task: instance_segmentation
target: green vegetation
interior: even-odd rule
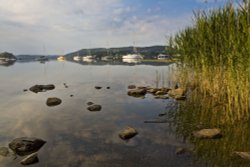
[[[16,58],[13,54],[6,52],[2,52],[4,53],[0,53],[0,58],[3,59],[11,59],[15,60]]]
[[[199,11],[195,13],[194,25],[177,34],[174,39],[174,46],[180,55],[181,66],[178,81],[191,92],[188,103],[193,105],[198,104],[200,109],[204,109],[202,107],[203,103],[208,103],[206,110],[208,110],[216,115],[216,121],[220,117],[218,124],[227,121],[233,121],[240,120],[244,118],[249,118],[250,100],[250,39],[250,3],[248,0],[244,0],[235,7],[232,2],[227,3],[224,7],[208,11]]]

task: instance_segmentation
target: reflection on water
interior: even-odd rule
[[[47,142],[38,153],[40,163],[32,165],[41,167],[48,166],[72,167],[85,166],[113,166],[162,166],[166,167],[179,166],[201,166],[192,162],[192,156],[178,156],[174,153],[177,147],[190,147],[190,144],[184,141],[183,138],[176,138],[175,128],[166,124],[145,124],[144,121],[157,117],[160,113],[167,112],[166,108],[171,100],[164,100],[154,99],[153,96],[147,95],[145,99],[139,99],[127,96],[127,86],[133,84],[144,86],[151,86],[155,87],[157,83],[162,83],[162,86],[169,87],[168,82],[162,82],[160,76],[156,82],[156,73],[163,75],[162,79],[166,79],[169,74],[170,66],[160,66],[138,65],[133,66],[113,65],[82,65],[66,61],[62,62],[50,61],[44,64],[36,62],[30,63],[17,63],[13,66],[6,68],[0,66],[0,75],[1,81],[0,90],[1,94],[0,103],[1,109],[0,128],[0,140],[1,146],[7,146],[9,142],[18,137],[36,137],[46,140]],[[57,87],[53,90],[36,94],[29,91],[23,93],[23,89],[27,89],[36,84],[53,84]],[[124,141],[119,138],[118,133],[127,126],[131,126],[137,129],[139,134],[128,141]],[[15,160],[4,157],[0,157],[0,163],[4,166],[18,166],[22,156]],[[50,97],[57,97],[62,99],[62,103],[54,107],[47,107],[46,100]],[[87,102],[91,102],[102,105],[102,110],[99,112],[91,112],[87,110]],[[98,90],[94,86],[100,86],[103,88]],[[68,87],[64,87],[64,82]]]

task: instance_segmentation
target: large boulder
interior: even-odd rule
[[[29,88],[29,90],[35,93],[42,92],[44,92],[48,90],[52,90],[56,87],[52,84],[47,84],[49,85],[35,85]]]
[[[20,137],[22,138],[18,138],[14,139],[10,144],[9,142],[9,148],[15,152],[17,154],[21,156],[25,155],[29,155],[30,154],[38,151],[38,150],[47,142],[43,140],[38,138],[30,137]]]
[[[50,97],[52,98],[48,98],[46,102],[47,106],[51,106],[49,107],[54,106],[61,104],[62,100],[56,97]]]
[[[204,129],[197,131],[193,132],[193,134],[196,138],[203,139],[213,139],[220,138],[222,137],[221,130],[216,128],[212,129]]]
[[[124,140],[127,140],[133,137],[139,133],[136,131],[137,130],[131,127],[128,127],[124,129],[119,133],[119,137]]]

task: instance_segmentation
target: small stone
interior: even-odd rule
[[[174,98],[177,100],[186,100],[186,96],[178,96]]]
[[[95,103],[91,102],[87,102],[87,105],[93,105]]]
[[[28,165],[33,164],[39,162],[39,160],[37,156],[37,153],[33,153],[29,155],[20,162],[22,165]]]
[[[137,87],[134,85],[130,85],[129,84],[128,89],[135,89]]]
[[[212,139],[221,138],[222,136],[220,129],[219,129],[213,128],[215,129],[204,129],[197,131],[193,132],[193,134],[196,138],[205,139]]]
[[[23,89],[23,92],[29,91],[27,89]]]
[[[137,130],[131,127],[128,127],[124,129],[119,133],[119,137],[124,140],[127,140],[133,137],[139,133],[136,131]]]
[[[52,98],[48,98],[46,102],[47,106],[55,106],[61,104],[62,100],[58,98],[54,97],[50,97]]]
[[[167,96],[161,95],[159,95],[154,98],[156,99],[169,99],[169,97]]]
[[[100,111],[102,109],[101,105],[97,105],[96,104],[89,106],[87,109],[90,111]]]
[[[110,89],[110,87],[106,87],[106,89]]]
[[[165,95],[167,93],[164,91],[159,91],[155,92],[155,95]]]
[[[70,95],[70,97],[73,97],[75,95]]]
[[[174,98],[177,97],[184,96],[185,92],[184,89],[180,88],[176,88],[178,89],[169,90],[168,93],[168,95]]]
[[[146,94],[146,90],[142,89],[131,89],[133,90],[129,90],[128,93],[129,96],[133,96],[137,97],[144,96]]]
[[[103,88],[99,86],[95,86],[95,89],[99,90],[99,89]]]
[[[14,139],[10,144],[9,142],[9,148],[15,152],[13,153],[15,153],[21,156],[24,155],[30,155],[28,154],[36,152],[47,142],[43,140],[38,138],[30,137],[20,137],[22,138],[18,138]]]
[[[155,94],[156,92],[160,90],[161,89],[155,88],[150,88],[146,91],[149,93]]]

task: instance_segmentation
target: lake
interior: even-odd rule
[[[9,66],[0,66],[0,76],[1,80],[0,89],[1,94],[0,105],[0,124],[1,130],[0,142],[1,146],[7,146],[13,139],[21,137],[35,137],[43,139],[48,142],[38,151],[39,163],[32,165],[39,167],[51,167],[55,166],[66,167],[90,166],[97,167],[144,166],[166,167],[181,166],[201,166],[201,163],[194,163],[194,158],[190,155],[176,155],[175,150],[180,147],[193,147],[181,136],[176,134],[175,130],[175,126],[171,126],[171,121],[163,123],[144,123],[144,121],[158,119],[161,113],[168,114],[169,111],[174,112],[178,108],[168,107],[177,103],[171,99],[155,99],[153,95],[146,94],[145,98],[136,98],[127,95],[128,85],[134,84],[138,86],[165,87],[173,86],[169,80],[174,64],[163,64],[123,63],[119,62],[113,63],[80,63],[65,61],[61,62],[57,61],[50,61],[45,63],[33,62],[23,63],[17,62]],[[34,93],[30,91],[22,91],[36,84],[54,84],[56,89],[44,92]],[[118,135],[120,131],[129,126],[135,128],[139,134],[127,141],[122,140]],[[0,163],[4,166],[12,167],[21,166],[20,162],[24,157],[18,157],[15,159],[8,157],[0,157]],[[58,97],[63,101],[59,106],[49,107],[45,104],[48,97]],[[100,104],[103,108],[98,112],[91,112],[87,110],[87,102],[92,102],[96,104]],[[95,86],[100,86],[102,89],[95,89]]]

